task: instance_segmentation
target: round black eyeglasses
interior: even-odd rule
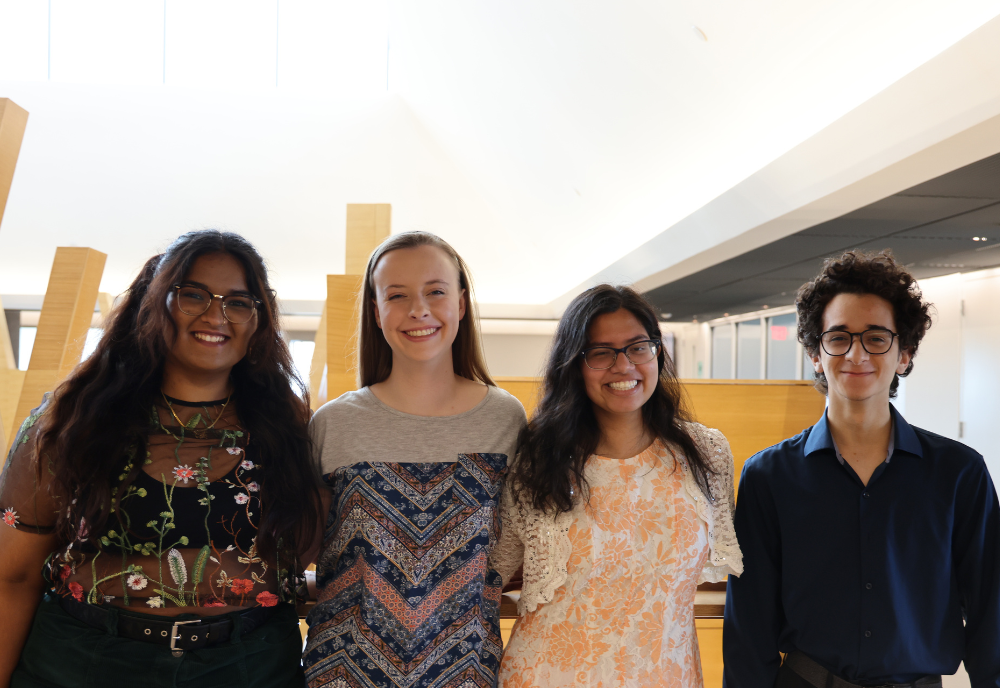
[[[234,324],[243,324],[247,322],[253,317],[257,305],[262,304],[260,300],[248,295],[234,294],[226,296],[214,294],[202,288],[188,285],[179,284],[172,287],[176,292],[177,304],[180,311],[186,315],[195,316],[201,315],[209,309],[214,299],[219,299],[222,306],[223,314],[227,321]]]
[[[829,356],[845,356],[853,346],[855,336],[859,338],[862,348],[871,355],[879,355],[887,353],[892,347],[894,338],[900,336],[890,330],[883,328],[867,329],[862,332],[852,332],[833,330],[822,333],[820,340],[823,349]]]
[[[619,353],[624,354],[633,365],[640,365],[646,363],[656,358],[661,344],[659,340],[650,339],[635,342],[625,347],[619,348],[600,346],[585,349],[580,354],[589,368],[596,370],[604,370],[612,368],[616,364]]]

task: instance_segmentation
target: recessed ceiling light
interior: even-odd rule
[[[695,25],[692,25],[692,29],[697,37],[706,43],[708,40],[706,33],[702,29]]]
[[[980,237],[973,237],[972,240],[977,242],[981,240]]]
[[[723,314],[725,318],[729,316],[729,313],[727,312]]]
[[[661,318],[665,320],[667,320],[671,318],[672,317],[672,313],[660,313]]]
[[[770,307],[767,305],[763,305],[762,307],[763,309],[767,309]]]

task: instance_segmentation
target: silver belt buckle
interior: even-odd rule
[[[171,634],[170,647],[173,657],[178,658],[183,656],[184,650],[175,646],[175,642],[181,638],[178,627],[181,625],[196,623],[201,623],[201,619],[193,619],[195,620],[175,621],[171,630]]]

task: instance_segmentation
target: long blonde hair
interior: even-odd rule
[[[388,378],[392,368],[392,350],[376,322],[373,307],[375,300],[373,274],[381,258],[390,251],[421,246],[433,246],[443,251],[454,261],[460,277],[460,286],[464,291],[467,306],[465,316],[460,322],[458,332],[452,346],[454,373],[460,376],[492,386],[496,386],[488,371],[481,343],[477,310],[470,273],[466,264],[454,249],[445,241],[431,232],[413,231],[390,236],[374,250],[368,262],[359,296],[357,307],[359,318],[357,338],[359,386],[364,387],[378,383]]]

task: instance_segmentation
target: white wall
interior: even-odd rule
[[[534,377],[542,375],[552,337],[548,335],[530,334],[497,334],[483,333],[483,345],[490,373],[494,376]]]
[[[1000,268],[923,280],[919,283],[925,297],[935,306],[934,323],[919,348],[913,372],[905,381],[905,391],[897,406],[910,423],[947,437],[959,440],[982,453],[995,483],[1000,484],[1000,451],[993,436],[1000,413],[1000,308]]]

